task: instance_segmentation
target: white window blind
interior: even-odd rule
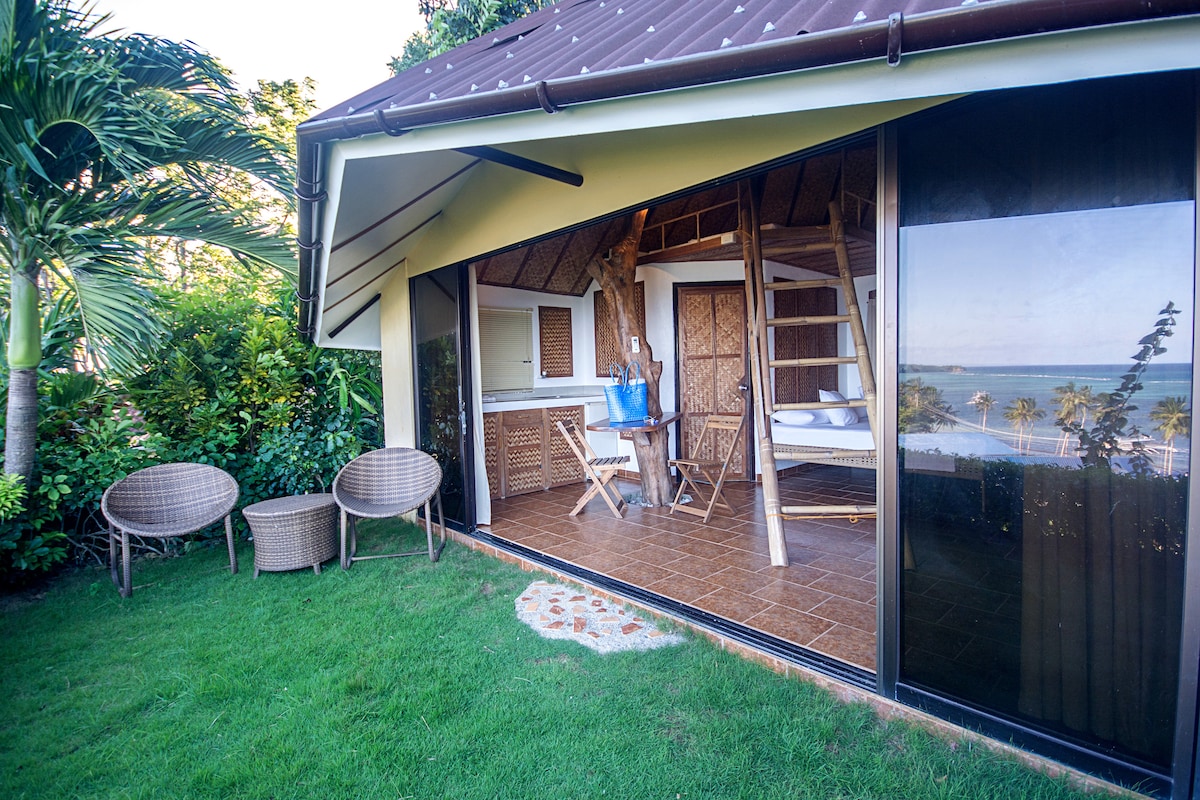
[[[482,391],[487,392],[533,388],[533,309],[511,309],[479,308],[479,335],[481,353]]]

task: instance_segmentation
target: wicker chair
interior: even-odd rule
[[[428,554],[431,561],[437,561],[446,543],[446,529],[440,494],[442,471],[436,461],[427,453],[407,448],[384,448],[361,455],[342,468],[333,482],[333,496],[340,509],[341,565],[345,571],[355,560]],[[356,518],[391,518],[414,510],[423,505],[428,549],[357,557]],[[440,527],[440,543],[435,549],[432,533],[432,518],[430,504],[435,499]]]
[[[230,516],[239,496],[238,484],[229,474],[211,465],[186,463],[170,463],[142,469],[111,485],[102,496],[101,510],[109,525],[110,569],[113,581],[124,598],[132,594],[129,534],[145,538],[171,538],[196,532],[224,518],[231,573],[236,574],[238,570]],[[120,546],[122,567],[120,577],[117,568],[118,541]]]

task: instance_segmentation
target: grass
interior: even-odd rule
[[[241,575],[229,575],[223,545],[177,558],[136,563],[133,598],[121,600],[104,570],[88,569],[62,576],[37,598],[8,599],[0,619],[0,798],[666,798],[1074,798],[1083,794],[995,753],[937,739],[905,723],[880,721],[865,707],[839,704],[823,691],[720,651],[700,636],[657,651],[598,654],[573,642],[544,640],[516,619],[513,601],[536,576],[451,543],[438,565],[421,558],[369,561],[343,573],[332,561],[319,577],[308,571],[265,573],[253,581],[251,546],[240,545]]]

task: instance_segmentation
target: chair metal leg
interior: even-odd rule
[[[231,515],[226,515],[224,522],[226,531],[227,543],[230,560],[230,566],[231,574],[238,574],[238,568],[237,558],[235,550],[231,519]]]
[[[425,520],[429,557],[432,562],[437,562],[446,544],[447,535],[441,496],[439,491],[435,493],[435,498],[440,530],[440,543],[435,551],[433,543],[432,530],[432,519],[430,501],[425,502]]]
[[[121,573],[123,577],[123,582],[118,575],[117,563],[118,533],[110,526],[109,531],[110,561],[110,572],[114,584],[118,589],[121,597],[130,597],[132,592],[131,579],[131,568],[129,551],[128,532],[120,530],[120,549],[122,565]]]
[[[350,567],[350,561],[352,554],[348,557],[347,542],[348,530],[348,514],[345,509],[340,509],[340,565],[343,570],[348,570]]]

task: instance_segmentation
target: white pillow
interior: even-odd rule
[[[854,424],[858,422],[858,416],[854,409],[848,408],[833,408],[826,411],[831,424],[835,426],[846,426]]]
[[[820,402],[846,402],[847,398],[839,392],[833,391],[819,390]]]
[[[860,421],[868,420],[869,416],[866,406],[855,408],[857,416]]]
[[[829,422],[826,412],[819,410],[812,411],[808,410],[782,410],[774,412],[772,416],[773,420],[781,424],[793,425],[824,424]]]

